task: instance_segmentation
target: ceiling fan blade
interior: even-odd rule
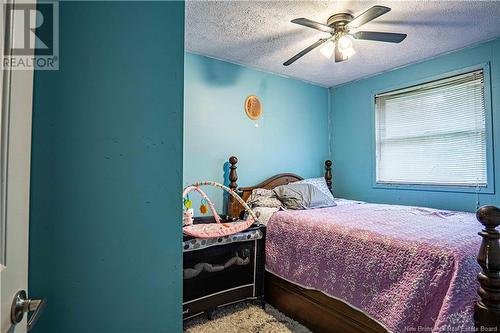
[[[282,64],[285,66],[288,66],[306,54],[315,48],[319,46],[328,40],[330,39],[328,38],[324,38],[319,40],[305,49],[300,52]]]
[[[334,57],[335,55],[335,63],[344,61],[348,59],[340,50],[337,44],[339,43],[336,43],[335,48]]]
[[[305,18],[298,18],[291,21],[293,23],[312,28],[323,32],[332,33],[335,31],[330,27],[324,24]]]
[[[373,6],[355,18],[350,22],[347,25],[347,27],[352,28],[358,28],[363,25],[384,14],[390,11],[392,9],[384,6]]]
[[[402,42],[407,36],[406,34],[398,33],[377,32],[367,31],[360,31],[353,34],[352,35],[355,39],[366,40],[379,41],[383,42],[398,43]]]

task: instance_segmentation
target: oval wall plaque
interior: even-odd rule
[[[245,111],[248,117],[253,120],[258,120],[262,113],[262,106],[261,102],[258,97],[254,95],[251,95],[246,98],[245,105]]]

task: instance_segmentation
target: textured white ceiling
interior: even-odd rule
[[[186,6],[186,25],[185,46],[187,51],[209,56],[330,87],[412,63],[500,36],[500,1],[187,1]],[[374,5],[382,5],[390,7],[392,11],[363,26],[362,30],[408,33],[408,37],[401,44],[395,44],[355,40],[354,46],[357,53],[350,60],[336,64],[322,55],[317,48],[288,67],[282,66],[283,62],[301,50],[328,34],[294,24],[289,21],[295,18],[304,17],[324,23],[330,15],[339,12],[351,12],[355,16]]]

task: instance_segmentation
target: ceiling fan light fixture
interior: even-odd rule
[[[342,35],[338,40],[338,43],[340,50],[346,50],[352,48],[352,42],[351,38],[346,35]]]
[[[338,40],[338,45],[340,52],[345,56],[343,57],[349,58],[353,56],[356,53],[353,47],[353,43],[351,38],[346,35],[342,35]]]
[[[354,49],[354,48],[348,48],[350,49],[342,50],[341,51],[345,58],[350,58],[357,53],[356,52]]]
[[[325,43],[320,49],[320,52],[327,58],[329,59],[332,58],[335,48],[335,44],[333,40],[330,40],[326,42]]]
[[[392,8],[376,5],[355,17],[351,14],[347,12],[337,13],[330,16],[325,24],[321,23],[305,18],[298,18],[291,21],[292,23],[300,25],[320,31],[324,33],[329,33],[330,37],[322,38],[293,56],[282,64],[287,67],[313,50],[321,46],[320,51],[325,57],[330,59],[334,56],[335,63],[342,62],[349,59],[356,53],[353,47],[353,38],[357,40],[366,40],[391,43],[401,43],[408,35],[401,33],[382,32],[374,31],[357,31],[361,26],[389,12]]]

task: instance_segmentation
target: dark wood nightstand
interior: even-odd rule
[[[233,235],[215,238],[204,239],[184,236],[183,241],[183,318],[187,319],[205,313],[209,319],[216,308],[239,301],[257,299],[264,305],[264,289],[265,243],[266,227],[262,225],[254,225],[248,229]],[[205,217],[203,223],[208,223]]]

